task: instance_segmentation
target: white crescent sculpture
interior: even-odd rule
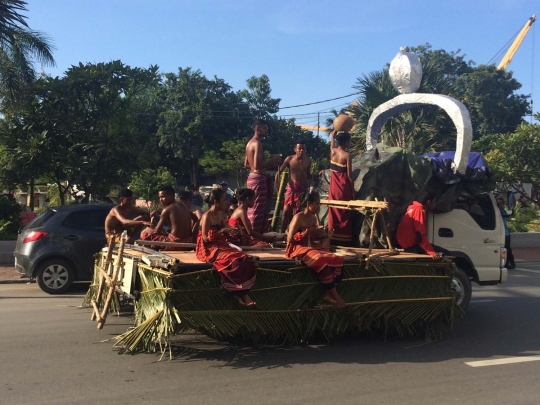
[[[378,140],[380,131],[385,122],[391,117],[404,111],[423,105],[435,105],[445,110],[453,122],[457,130],[456,151],[454,161],[455,166],[454,170],[465,175],[472,142],[472,126],[469,113],[465,106],[457,100],[451,97],[443,95],[426,93],[411,93],[409,94],[401,94],[377,107],[371,115],[368,124],[366,136],[366,149],[370,150],[374,148]],[[408,48],[404,47],[398,54],[395,59],[399,58],[400,73],[399,78],[393,77],[398,70],[394,62],[394,69],[391,68],[389,72],[392,82],[400,93],[406,93],[411,87],[404,83],[404,78],[410,77],[419,82],[417,75],[421,71],[421,67],[409,72],[405,71],[416,65],[417,56],[408,52]],[[403,63],[403,57],[411,57],[413,63]],[[413,90],[417,85],[412,85]],[[415,59],[409,55],[414,55]]]

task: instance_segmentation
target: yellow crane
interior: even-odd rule
[[[528,20],[518,34],[501,61],[498,66],[497,69],[501,70],[505,70],[512,60],[517,50],[521,44],[528,32],[533,23],[536,21],[536,15],[532,15]]]

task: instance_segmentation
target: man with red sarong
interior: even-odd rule
[[[320,209],[320,202],[319,195],[315,192],[302,194],[303,200],[301,203],[301,211],[292,218],[287,239],[286,257],[300,259],[304,264],[312,269],[318,276],[326,291],[323,298],[327,302],[343,308],[346,304],[337,291],[337,286],[341,280],[342,276],[343,258],[336,255],[328,250],[330,240],[328,234],[317,226],[317,215]]]
[[[159,199],[160,203],[164,208],[161,212],[159,222],[155,227],[147,227],[141,234],[141,239],[148,241],[170,242],[183,243],[193,243],[192,224],[192,214],[185,205],[176,203],[174,190],[172,186],[164,186],[159,189]],[[169,221],[171,226],[170,233],[164,232],[164,226]]]
[[[354,199],[354,182],[352,174],[351,157],[347,149],[350,145],[351,137],[348,132],[337,132],[334,137],[334,131],[330,138],[331,154],[330,168],[331,172],[330,185],[328,199],[333,200],[349,201]],[[328,208],[328,231],[333,234],[332,239],[338,243],[347,244],[352,243],[352,235],[353,231],[351,217],[352,211],[338,208]]]
[[[288,156],[278,170],[275,176],[275,185],[279,187],[279,177],[282,171],[289,167],[289,181],[285,193],[282,222],[281,225],[281,233],[285,232],[293,215],[297,213],[299,209],[299,195],[308,191],[308,186],[309,174],[311,171],[311,161],[306,152],[306,147],[304,141],[298,140],[294,148],[295,155]]]
[[[132,236],[138,231],[147,226],[151,225],[149,213],[133,204],[133,194],[131,190],[127,189],[122,189],[118,194],[120,204],[111,209],[105,220],[105,235],[108,244],[112,238],[116,243],[120,243],[121,236],[124,230],[126,230],[128,238],[126,243],[133,243]],[[129,219],[129,217],[135,215],[139,215],[133,219]]]
[[[248,216],[254,230],[260,233],[265,233],[268,228],[269,204],[273,191],[272,181],[271,177],[266,173],[266,169],[278,167],[281,160],[279,155],[272,155],[269,161],[263,161],[263,152],[261,140],[267,136],[268,132],[268,127],[265,121],[257,118],[253,123],[254,135],[249,141],[246,146],[246,150],[245,167],[249,169],[250,173],[247,180],[247,187],[251,189],[255,192],[254,206],[248,210]]]
[[[236,234],[239,230],[227,226],[227,218],[228,202],[222,189],[213,189],[207,198],[207,202],[210,208],[201,218],[201,229],[197,239],[196,256],[201,262],[212,263],[221,276],[222,287],[236,297],[240,304],[250,307],[256,305],[249,295],[249,291],[256,282],[256,271],[255,264],[249,256],[230,245],[227,241],[227,236]]]

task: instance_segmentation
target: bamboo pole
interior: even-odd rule
[[[356,210],[368,208],[373,208],[380,209],[388,207],[388,203],[384,201],[357,200],[346,201],[338,200],[333,200],[321,199],[320,202],[322,205],[326,205],[330,207],[340,208],[343,209]]]
[[[123,254],[124,248],[126,241],[127,235],[127,231],[124,231],[122,234],[117,256],[114,270],[111,278],[111,282],[109,285],[109,289],[106,301],[102,310],[101,318],[98,322],[98,326],[97,327],[99,330],[102,329],[105,323],[110,305],[114,294],[115,294],[115,285],[117,281],[120,269],[123,265]]]
[[[96,315],[99,319],[99,304],[101,300],[101,295],[102,295],[105,283],[105,279],[104,275],[100,271],[101,277],[100,275],[100,280],[98,289],[97,294],[94,300],[92,300],[92,305],[94,309],[91,318],[92,321],[96,319]],[[112,258],[113,251],[115,244],[114,238],[111,238],[108,245],[108,250],[106,258],[104,265],[105,272],[108,272]]]
[[[288,170],[281,173],[280,179],[280,183],[278,191],[274,213],[271,224],[271,229],[277,232],[279,223],[280,213],[283,207],[283,197],[285,190],[285,185],[288,179]]]

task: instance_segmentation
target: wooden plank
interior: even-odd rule
[[[168,242],[150,241],[138,240],[134,242],[136,245],[145,246],[162,246],[171,247],[186,248],[190,248],[195,249],[197,244],[193,243],[186,243]]]
[[[377,208],[382,209],[388,207],[388,203],[383,201],[378,201],[356,200],[347,201],[337,200],[333,200],[321,199],[320,202],[321,204],[339,208],[354,210],[365,208]]]

